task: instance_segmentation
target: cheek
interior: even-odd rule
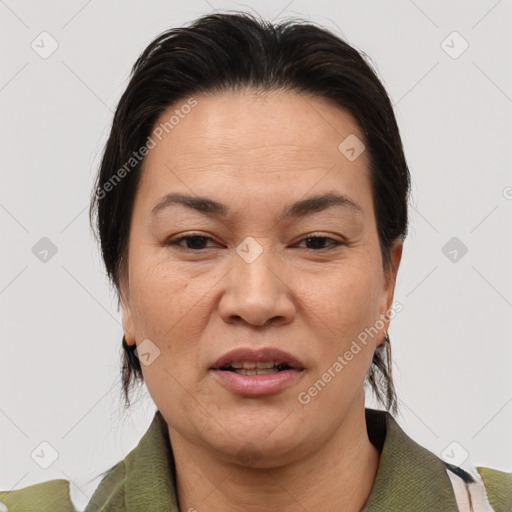
[[[187,269],[148,257],[142,258],[140,254],[138,261],[133,257],[134,265],[130,270],[130,288],[136,336],[138,341],[148,338],[158,347],[160,356],[149,366],[142,365],[143,376],[152,396],[158,395],[161,385],[168,393],[172,390],[172,396],[179,396],[181,388],[178,383],[187,383],[187,387],[194,386],[201,376],[200,345],[211,314],[211,301],[209,293],[213,293],[220,274],[214,272],[194,275]]]
[[[168,337],[172,337],[173,331],[180,328],[180,324],[187,323],[187,315],[194,315],[196,309],[201,308],[201,294],[197,287],[191,286],[191,279],[189,274],[178,267],[172,266],[165,262],[157,261],[153,257],[145,255],[139,255],[133,258],[134,264],[130,271],[130,290],[135,302],[134,318],[139,336],[150,337],[163,341]]]
[[[311,295],[316,302],[311,307],[310,322],[319,322],[312,329],[324,334],[318,337],[318,363],[302,391],[308,395],[311,390],[310,403],[304,410],[305,414],[315,415],[327,411],[345,411],[356,395],[360,393],[374,353],[376,338],[367,334],[378,318],[379,302],[378,285],[379,275],[373,271],[369,259],[365,262],[362,257],[354,264],[348,264],[327,279],[323,280],[319,289],[323,292]],[[336,422],[339,418],[333,412],[332,421]]]
[[[306,408],[309,414],[333,407],[338,408],[343,404],[348,405],[363,384],[372,359],[377,339],[372,328],[379,317],[379,289],[380,275],[376,271],[370,254],[361,251],[359,255],[347,262],[330,275],[322,278],[317,284],[316,293],[310,295],[310,326],[318,335],[318,363],[307,385],[314,386],[318,379],[325,383],[329,382],[320,394],[322,398],[313,400],[315,405]]]
[[[322,293],[313,295],[318,305],[322,303],[329,313],[331,321],[338,324],[344,331],[344,339],[349,333],[354,334],[354,330],[367,327],[368,322],[372,322],[378,312],[380,296],[378,290],[379,278],[368,258],[353,258],[353,259],[342,266],[335,272],[325,276],[321,287]],[[323,307],[319,305],[316,309]]]
[[[168,411],[166,418],[172,418],[179,409],[179,416],[186,415],[193,404],[189,396],[197,394],[199,377],[198,345],[204,329],[204,322],[207,318],[205,290],[201,290],[190,280],[190,276],[169,265],[151,263],[148,258],[144,264],[141,260],[131,271],[130,280],[130,289],[135,302],[134,319],[138,341],[148,338],[158,347],[159,355],[149,366],[141,365],[145,385],[158,408],[164,410],[172,405],[175,410]]]

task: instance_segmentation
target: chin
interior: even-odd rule
[[[279,468],[298,460],[304,456],[304,450],[296,443],[291,446],[283,446],[279,449],[271,448],[266,445],[262,445],[247,439],[235,447],[233,442],[229,448],[221,449],[221,458],[228,462],[245,467],[259,469],[264,469]]]
[[[231,428],[226,431],[219,432],[220,437],[213,440],[204,440],[209,444],[227,461],[249,467],[260,468],[275,468],[280,467],[300,458],[305,455],[304,444],[308,444],[303,436],[287,422],[286,429],[279,429],[284,424],[282,416],[280,420],[281,424],[276,429],[276,423],[271,426],[267,420],[263,426],[253,421],[235,429]]]

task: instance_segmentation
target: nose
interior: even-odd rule
[[[283,272],[279,270],[279,264],[267,248],[255,261],[249,262],[236,253],[233,258],[233,267],[226,277],[226,288],[220,301],[219,306],[220,315],[226,323],[234,323],[243,321],[254,326],[262,326],[272,323],[276,325],[285,324],[292,321],[295,313],[295,306],[291,298],[292,292]]]

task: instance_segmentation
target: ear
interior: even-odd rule
[[[379,312],[385,324],[384,331],[387,332],[390,323],[389,312],[392,308],[397,274],[401,260],[403,247],[402,241],[398,238],[393,241],[390,250],[390,268],[385,271],[384,278],[384,286],[382,292],[382,297]]]
[[[120,288],[119,297],[120,304],[122,313],[122,321],[124,333],[125,338],[128,345],[135,345],[135,332],[133,319],[132,306],[131,307],[129,288],[127,284],[121,284]]]

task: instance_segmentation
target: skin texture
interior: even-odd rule
[[[390,309],[403,245],[397,240],[391,249],[392,269],[386,274],[383,269],[369,179],[367,151],[351,162],[337,148],[350,133],[365,141],[360,127],[349,113],[330,102],[289,91],[260,92],[248,89],[195,97],[197,104],[146,156],[132,216],[128,257],[128,278],[122,282],[122,307],[124,332],[129,345],[149,338],[161,352],[149,366],[142,365],[144,379],[152,399],[166,420],[176,461],[179,510],[224,511],[361,510],[372,489],[380,454],[368,439],[364,415],[364,381],[376,346],[383,343],[388,322],[306,406],[298,401],[299,392],[307,391],[367,327],[373,326]],[[271,396],[247,397],[233,393],[221,385],[209,369],[216,358],[237,347],[277,347],[299,358],[306,367],[297,383]],[[279,219],[285,204],[330,191],[342,193],[360,206],[360,213],[343,205],[297,218]],[[229,217],[216,219],[181,205],[172,205],[153,216],[149,213],[160,198],[171,191],[207,197],[223,203],[232,210]],[[253,237],[264,251],[249,264],[235,250],[248,237]],[[192,234],[211,238],[193,243],[166,246],[166,240]],[[168,119],[186,100],[168,108],[156,125]],[[344,242],[341,246],[325,239],[306,241],[312,235]]]

